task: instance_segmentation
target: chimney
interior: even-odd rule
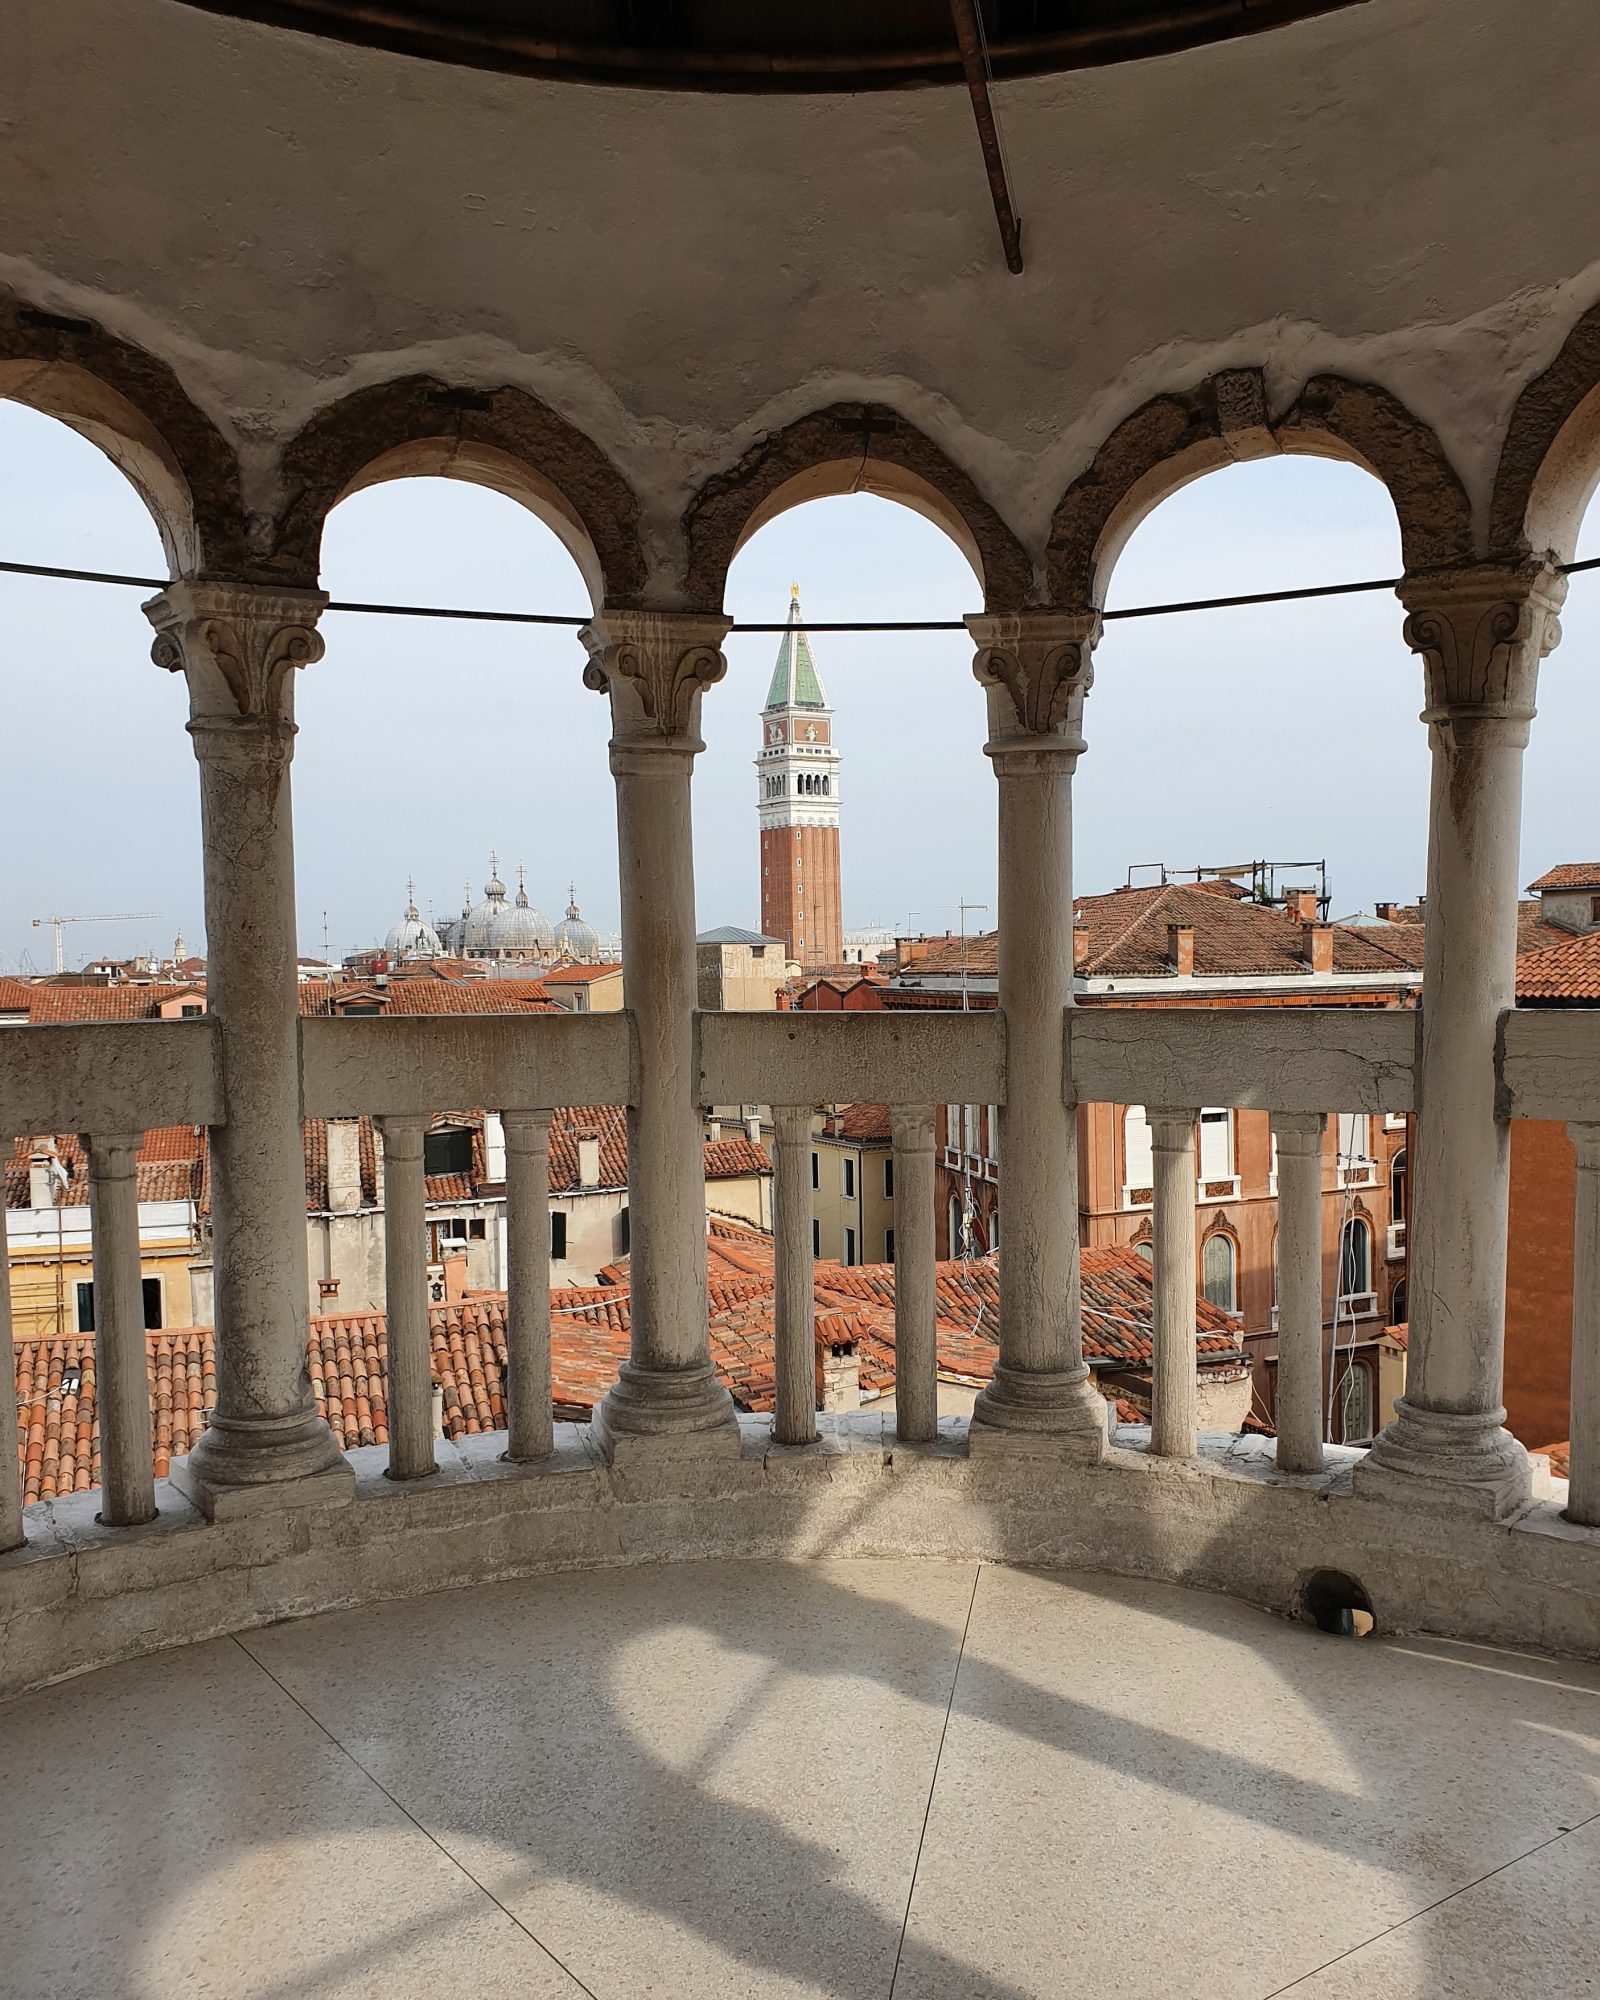
[[[761,1126],[759,1114],[752,1113],[744,1120],[744,1128],[746,1136],[751,1143],[757,1145],[761,1144]]]
[[[29,1161],[29,1208],[34,1209],[52,1209],[56,1206],[58,1181],[54,1166],[56,1156],[53,1141],[43,1141],[31,1153]]]
[[[719,1118],[712,1116],[707,1118],[705,1129],[705,1138],[708,1143],[720,1141],[722,1134],[721,1122]]]
[[[468,1259],[466,1251],[462,1250],[446,1256],[443,1263],[444,1296],[446,1305],[459,1305],[467,1291]]]
[[[1331,975],[1333,968],[1333,949],[1334,937],[1332,925],[1306,921],[1302,926],[1302,955],[1314,975]]]
[[[1375,903],[1375,914],[1381,922],[1391,922],[1395,920],[1394,915],[1396,905],[1391,901],[1384,901]]]
[[[862,1407],[858,1345],[849,1328],[836,1319],[832,1335],[819,1331],[817,1350],[817,1393],[819,1406],[825,1412],[857,1411]]]
[[[438,1380],[434,1380],[431,1386],[432,1434],[435,1441],[443,1441],[445,1435],[444,1418],[444,1396],[443,1385]]]
[[[581,1131],[576,1136],[576,1143],[579,1186],[586,1188],[598,1187],[600,1183],[600,1145],[598,1135],[592,1131]]]
[[[1318,904],[1316,891],[1312,889],[1299,889],[1288,892],[1287,899],[1288,911],[1290,915],[1304,924],[1314,924],[1318,919]]]
[[[1073,927],[1073,963],[1075,972],[1081,972],[1086,969],[1089,958],[1089,942],[1087,925],[1075,923]]]
[[[1192,926],[1169,925],[1167,932],[1167,959],[1179,977],[1192,977],[1194,973],[1195,930]]]
[[[358,1119],[329,1119],[326,1123],[327,1196],[329,1211],[336,1213],[350,1213],[362,1207]]]

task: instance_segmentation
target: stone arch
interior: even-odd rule
[[[646,577],[637,497],[603,451],[585,434],[526,391],[512,386],[486,391],[456,388],[429,377],[411,377],[354,391],[309,419],[283,453],[277,551],[284,580],[313,583],[319,572],[322,534],[327,515],[340,500],[363,488],[397,478],[428,475],[462,479],[498,490],[530,510],[557,534],[584,574],[595,605],[632,606],[642,595]]]
[[[1407,571],[1466,564],[1473,559],[1471,506],[1462,484],[1433,431],[1384,389],[1326,374],[1307,381],[1288,410],[1275,419],[1268,415],[1263,378],[1257,369],[1219,372],[1190,391],[1157,396],[1120,423],[1062,498],[1053,519],[1047,557],[1052,601],[1065,605],[1101,605],[1117,557],[1135,529],[1161,501],[1189,482],[1227,464],[1289,452],[1328,457],[1359,465],[1383,483],[1396,510]]]
[[[1550,367],[1523,388],[1512,411],[1498,465],[1490,513],[1490,551],[1499,558],[1551,552],[1561,561],[1571,560],[1585,510],[1600,483],[1600,308],[1598,304],[1579,318]]]
[[[863,491],[898,501],[939,525],[962,551],[982,585],[988,611],[1018,610],[1032,594],[1033,566],[1019,540],[971,480],[931,439],[891,408],[876,404],[839,404],[809,415],[758,439],[732,468],[707,478],[684,511],[683,530],[687,553],[687,594],[694,607],[720,610],[729,566],[744,543],[776,515],[812,499]]]
[[[12,297],[0,297],[0,394],[63,422],[98,446],[132,484],[155,519],[174,577],[213,576],[249,580],[254,574],[236,454],[212,421],[195,405],[168,365],[89,321],[36,308]]]

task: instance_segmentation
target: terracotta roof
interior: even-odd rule
[[[963,997],[959,991],[937,990],[930,991],[913,988],[897,988],[890,986],[882,990],[881,1005],[887,1011],[925,1009],[960,1009]],[[992,991],[979,991],[968,992],[966,998],[968,1011],[989,1011],[997,1008],[997,995]]]
[[[1560,934],[1560,941],[1519,955],[1516,968],[1516,997],[1518,1002],[1543,1003],[1600,1003],[1600,930],[1579,935]]]
[[[929,941],[926,951],[901,969],[906,976],[929,974],[941,976],[958,976],[964,967],[969,975],[994,977],[997,971],[997,942],[995,933],[964,936],[952,935]]]
[[[837,1132],[823,1135],[859,1142],[889,1142],[893,1139],[889,1106],[877,1104],[852,1104],[844,1107],[837,1115]]]
[[[545,985],[577,985],[621,974],[623,969],[620,963],[576,964],[558,966],[542,974],[541,979]]]
[[[1548,1456],[1552,1473],[1556,1476],[1565,1479],[1570,1478],[1570,1440],[1564,1440],[1538,1448],[1539,1452]]]
[[[75,1335],[15,1342],[20,1458],[26,1503],[99,1485],[93,1336]],[[709,1342],[717,1371],[743,1408],[770,1410],[775,1394],[773,1351],[774,1252],[771,1237],[733,1223],[713,1221],[708,1232]],[[433,1373],[442,1388],[444,1429],[451,1439],[504,1428],[505,1297],[479,1294],[429,1312]],[[387,1443],[386,1318],[382,1313],[313,1317],[308,1350],[313,1393],[343,1448]],[[556,1290],[551,1294],[553,1397],[558,1414],[582,1417],[601,1399],[629,1350],[627,1261],[606,1271],[597,1286]],[[819,1346],[854,1346],[864,1389],[886,1395],[894,1385],[894,1267],[819,1263],[815,1267],[815,1334]],[[1085,1352],[1128,1369],[1149,1365],[1151,1270],[1131,1247],[1106,1247],[1082,1252]],[[216,1393],[214,1334],[208,1327],[149,1334],[157,1477],[195,1443]],[[936,1347],[941,1376],[978,1385],[989,1378],[997,1353],[998,1273],[993,1260],[937,1265]],[[1196,1299],[1197,1350],[1200,1366],[1237,1357],[1237,1337],[1226,1315]],[[76,1392],[63,1391],[64,1372],[75,1365],[82,1373]],[[1124,1421],[1142,1421],[1138,1407],[1118,1403]]]
[[[1538,899],[1518,901],[1517,910],[1518,925],[1517,950],[1519,955],[1544,948],[1549,945],[1563,942],[1574,935],[1569,929],[1546,922],[1542,902]]]
[[[540,979],[474,978],[459,980],[437,977],[393,979],[381,989],[368,982],[347,983],[318,980],[303,980],[297,990],[301,1015],[335,1015],[344,1004],[380,999],[385,1015],[481,1015],[559,1012]]]
[[[703,1145],[704,1171],[707,1181],[772,1173],[772,1164],[765,1150],[746,1136],[704,1141]]]
[[[204,1137],[203,1128],[184,1126],[154,1129],[145,1134],[135,1163],[138,1201],[198,1201],[202,1194]],[[83,1205],[88,1200],[87,1166],[80,1138],[75,1134],[54,1135],[56,1155],[69,1176],[60,1193],[61,1206]],[[31,1137],[16,1138],[4,1163],[4,1206],[9,1209],[29,1208],[29,1161],[35,1142]]]
[[[1530,893],[1568,889],[1592,889],[1600,891],[1600,862],[1563,863],[1554,867],[1527,886]]]
[[[1087,933],[1088,959],[1079,969],[1091,976],[1172,976],[1167,937],[1168,926],[1191,927],[1195,934],[1194,965],[1196,974],[1215,976],[1255,974],[1307,978],[1302,921],[1288,911],[1240,896],[1232,884],[1172,883],[1160,886],[1128,889],[1078,899],[1074,919]],[[1334,972],[1377,975],[1414,970],[1419,962],[1407,926],[1359,927],[1332,925]]]
[[[158,1018],[161,1003],[195,994],[193,983],[165,984],[80,985],[0,976],[0,1013],[25,1012],[30,1026]]]

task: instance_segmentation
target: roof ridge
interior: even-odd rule
[[[1180,885],[1173,883],[1162,883],[1148,906],[1131,920],[1109,945],[1086,961],[1084,971],[1091,971],[1099,964],[1116,953],[1133,934],[1162,904],[1165,898]]]

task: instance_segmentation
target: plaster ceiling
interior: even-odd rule
[[[959,83],[963,78],[949,0],[641,0],[185,0],[208,11],[437,60],[590,82],[720,90],[854,90]],[[980,0],[993,75],[1024,75],[1118,62],[1273,28],[1363,0]]]

